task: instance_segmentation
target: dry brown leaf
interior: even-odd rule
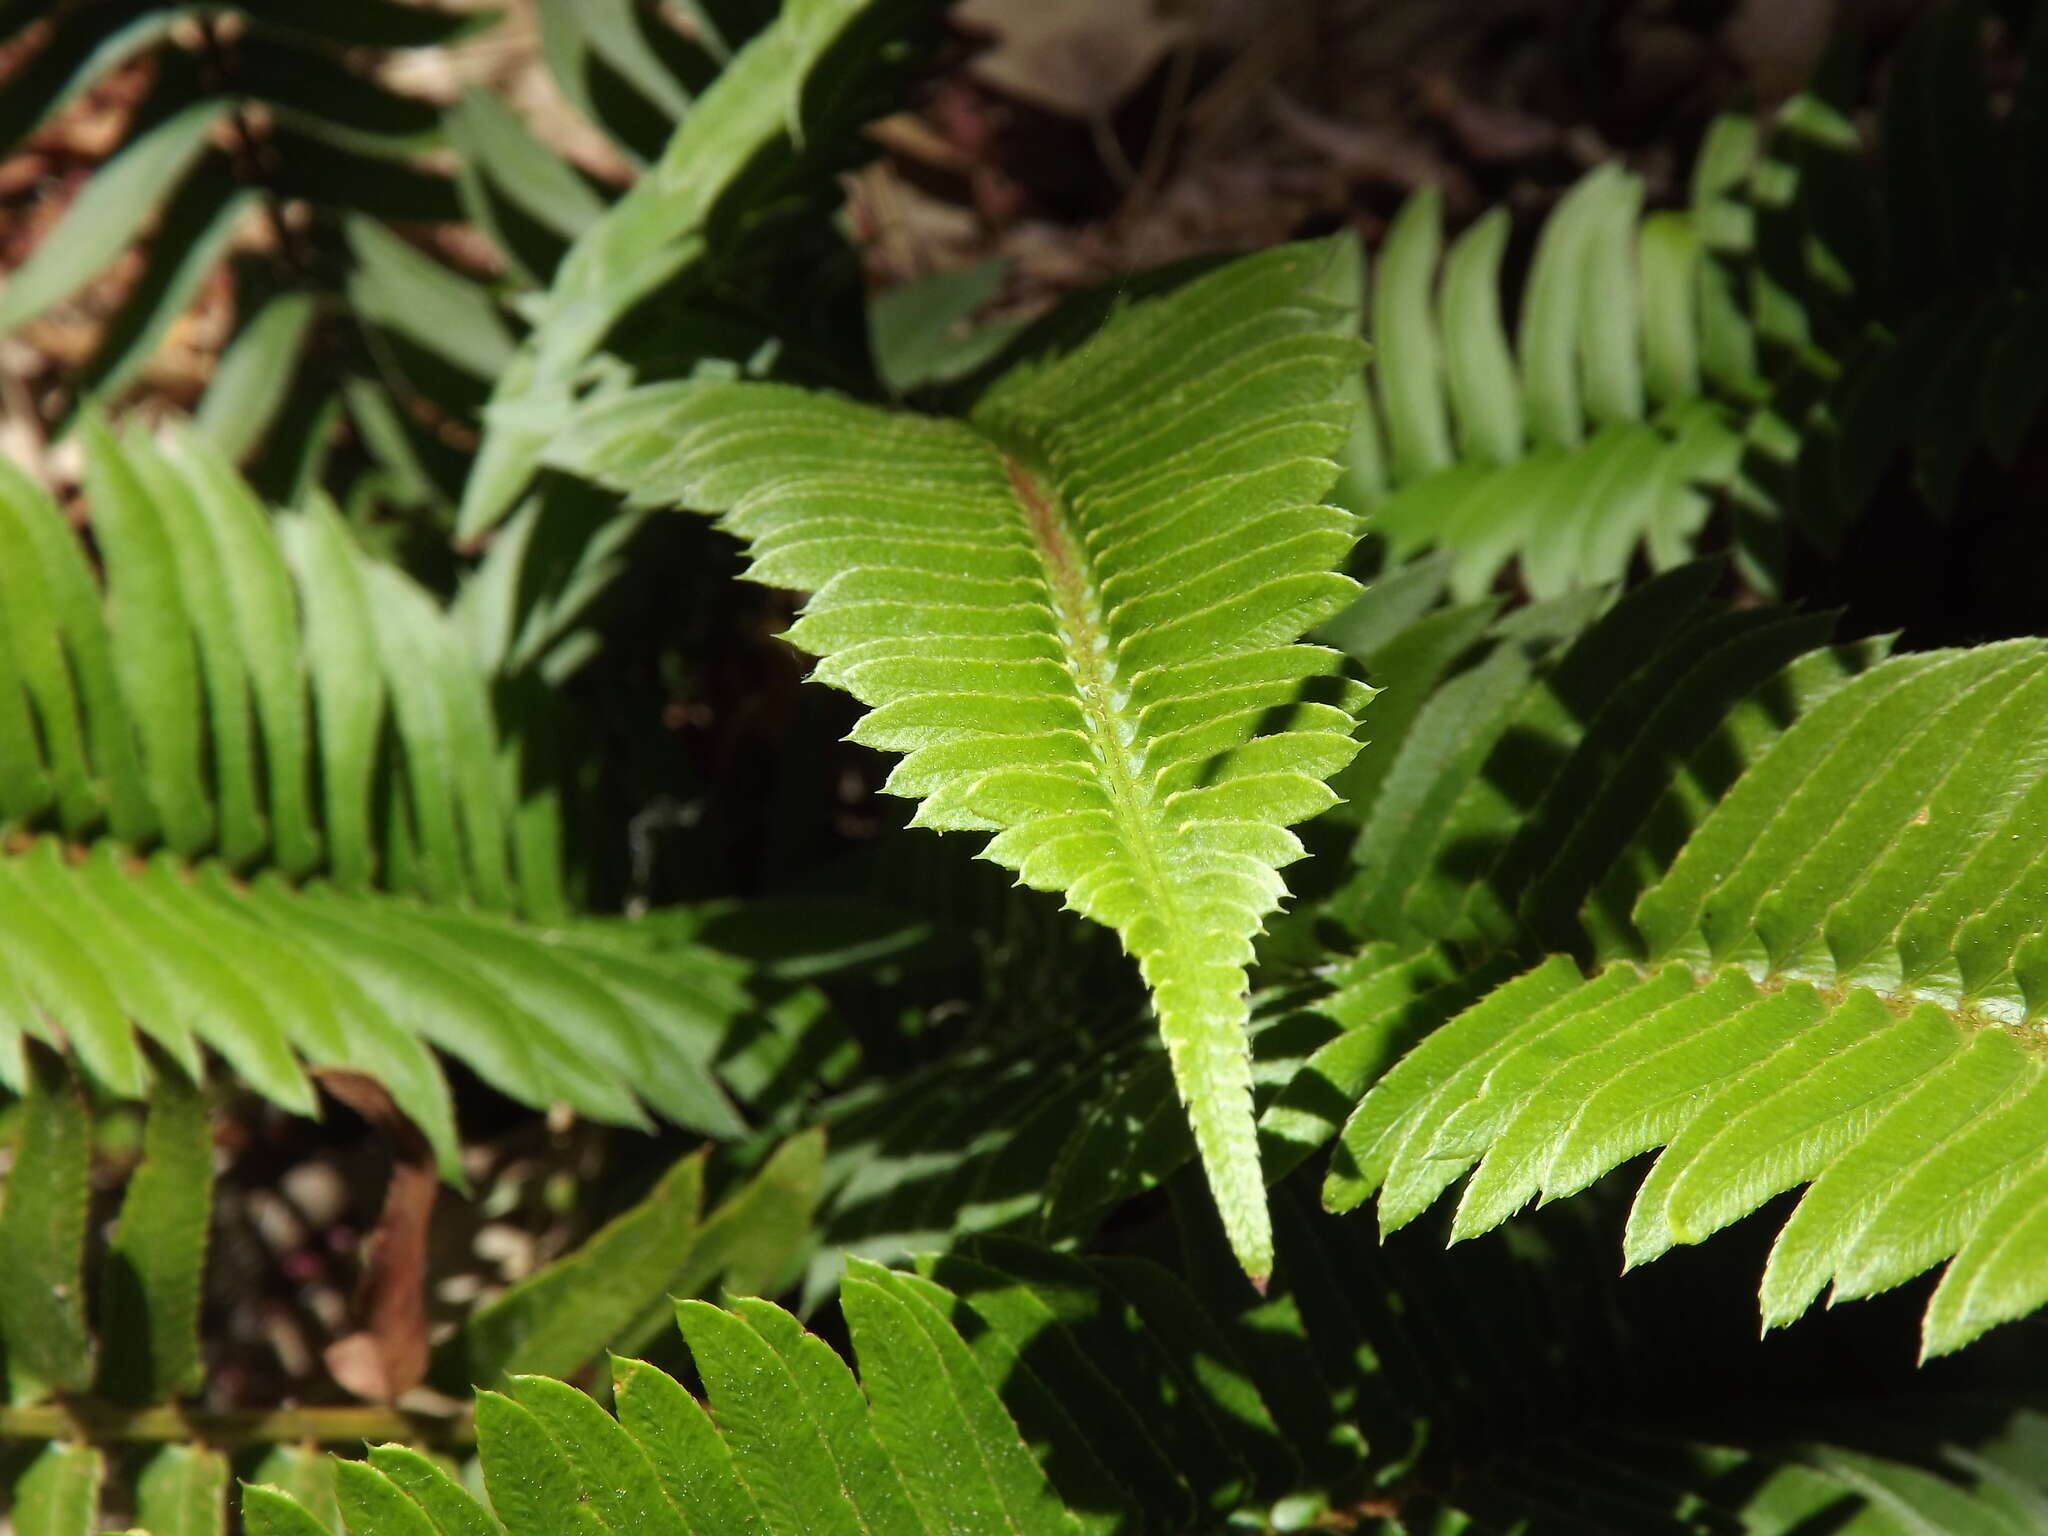
[[[1724,43],[1741,65],[1759,99],[1768,102],[1780,101],[1803,86],[1821,59],[1836,22],[1836,0],[1743,0],[1724,28]]]
[[[965,28],[992,36],[996,45],[973,60],[973,74],[986,85],[1044,110],[1083,120],[1101,119],[1121,103],[1188,32],[1186,21],[1156,15],[1153,0],[966,0],[953,11],[953,19]]]
[[[393,1165],[378,1224],[367,1240],[355,1308],[361,1327],[329,1345],[323,1356],[330,1374],[348,1391],[371,1401],[392,1402],[423,1381],[430,1356],[425,1283],[429,1228],[440,1184],[432,1155],[425,1138],[397,1106],[384,1086],[363,1074],[328,1068],[314,1074],[324,1088],[383,1134],[392,1146]]]
[[[1481,102],[1466,96],[1453,78],[1442,72],[1426,72],[1417,81],[1418,96],[1427,111],[1451,130],[1466,153],[1481,161],[1512,161],[1532,158],[1551,151],[1561,137],[1557,123],[1515,109]]]
[[[1352,181],[1383,181],[1411,189],[1426,186],[1445,187],[1456,203],[1466,200],[1470,180],[1421,136],[1386,127],[1349,123],[1311,112],[1275,90],[1267,98],[1274,120],[1289,136],[1325,157],[1339,174]]]

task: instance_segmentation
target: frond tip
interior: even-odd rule
[[[897,414],[776,385],[697,382],[644,389],[592,409],[554,446],[555,459],[651,502],[715,511],[752,552],[751,579],[814,594],[788,639],[821,658],[816,675],[871,706],[854,739],[904,755],[887,788],[920,801],[918,825],[995,833],[983,854],[1117,932],[1145,974],[1210,1182],[1240,1261],[1256,1282],[1271,1270],[1271,1242],[1250,1101],[1245,969],[1256,933],[1286,892],[1277,870],[1303,853],[1289,826],[1335,802],[1324,781],[1353,757],[1355,715],[1372,691],[1342,675],[1338,653],[1295,641],[1357,592],[1340,568],[1357,534],[1351,515],[1321,504],[1358,402],[1361,348],[1355,340],[1356,249],[1332,241],[1260,253],[1123,314],[1067,357],[1012,371],[962,423]]]

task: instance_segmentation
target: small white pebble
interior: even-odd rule
[[[345,1182],[337,1170],[326,1161],[312,1160],[293,1166],[280,1181],[280,1189],[307,1222],[316,1227],[330,1226],[339,1219],[346,1208],[348,1195]]]
[[[504,1223],[493,1223],[480,1229],[473,1242],[473,1250],[478,1257],[497,1266],[503,1277],[509,1281],[522,1278],[533,1269],[535,1261],[535,1244],[532,1235],[518,1228]]]

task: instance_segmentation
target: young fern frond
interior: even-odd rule
[[[963,423],[917,418],[774,386],[702,382],[653,388],[592,408],[553,448],[556,460],[650,502],[714,511],[751,548],[751,579],[814,594],[788,639],[822,658],[816,675],[872,706],[853,739],[906,755],[887,787],[919,801],[920,826],[993,833],[984,854],[1117,932],[1144,972],[1218,1204],[1246,1271],[1263,1282],[1272,1257],[1249,1100],[1244,971],[1254,936],[1285,893],[1276,871],[1303,851],[1287,826],[1333,803],[1324,781],[1354,755],[1353,717],[1370,692],[1343,677],[1337,652],[1294,642],[1357,591],[1339,570],[1355,535],[1351,516],[1320,504],[1355,399],[1359,352],[1340,293],[1355,268],[1347,245],[1296,246],[1245,259],[1164,299],[1132,307],[1070,356],[1006,376]]]

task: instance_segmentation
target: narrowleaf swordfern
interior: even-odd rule
[[[982,854],[1118,933],[1144,973],[1216,1202],[1242,1266],[1263,1286],[1273,1253],[1251,1105],[1245,970],[1264,920],[1286,894],[1277,870],[1304,852],[1289,827],[1335,802],[1325,781],[1355,754],[1354,719],[1371,691],[1343,675],[1341,654],[1298,639],[1357,595],[1342,567],[1357,530],[1351,514],[1320,504],[1359,400],[1363,347],[1355,339],[1358,254],[1335,240],[1264,252],[1124,313],[1069,356],[1012,370],[960,421],[927,419],[776,385],[699,381],[643,388],[589,408],[552,447],[554,461],[652,503],[712,511],[750,547],[752,580],[813,593],[789,640],[821,658],[817,675],[872,707],[853,739],[905,755],[886,788],[921,801],[915,825],[993,834]]]

